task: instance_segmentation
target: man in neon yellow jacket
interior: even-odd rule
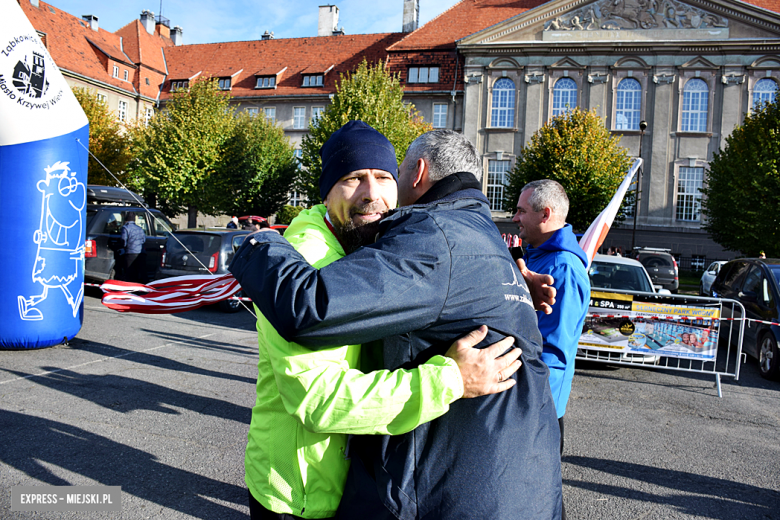
[[[361,349],[357,344],[314,351],[284,340],[258,311],[259,356],[256,404],[253,408],[245,459],[246,482],[249,489],[251,518],[333,518],[339,505],[349,465],[346,434],[378,434],[391,435],[405,433],[446,413],[454,400],[506,390],[515,382],[507,377],[519,368],[519,349],[496,360],[511,344],[511,339],[482,350],[469,349],[484,338],[483,332],[452,346],[447,356],[436,356],[413,370],[377,371],[366,374],[360,371]],[[326,203],[301,212],[285,231],[285,238],[317,269],[341,258],[371,235],[373,226],[385,212],[397,205],[397,166],[392,143],[363,122],[350,122],[332,136],[321,152],[324,167],[319,189]]]

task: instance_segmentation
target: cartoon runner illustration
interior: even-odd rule
[[[67,162],[58,162],[52,166],[45,168],[47,179],[37,182],[37,189],[42,192],[42,205],[40,227],[34,232],[33,240],[38,246],[32,277],[33,283],[40,283],[43,287],[42,293],[28,298],[22,295],[18,296],[19,311],[21,319],[31,321],[43,320],[43,314],[36,306],[47,298],[50,287],[62,289],[75,318],[83,299],[83,283],[79,276],[83,269],[84,245],[82,216],[86,203],[86,187],[76,179],[76,172],[71,172]]]

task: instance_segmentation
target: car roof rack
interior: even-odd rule
[[[666,248],[644,247],[640,247],[638,246],[633,248],[634,251],[641,250],[645,251],[658,252],[662,252],[671,253],[671,249]]]
[[[88,185],[86,191],[88,203],[117,204],[127,205],[136,204],[146,205],[142,196],[128,190],[122,188],[98,185]]]

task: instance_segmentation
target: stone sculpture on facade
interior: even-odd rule
[[[664,29],[691,29],[724,28],[728,26],[728,22],[725,18],[675,0],[598,0],[598,1],[550,20],[545,25],[544,31],[570,31]]]

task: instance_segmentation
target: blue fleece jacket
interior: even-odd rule
[[[536,249],[529,245],[524,258],[529,269],[535,272],[549,274],[555,278],[554,285],[557,291],[556,302],[550,315],[545,315],[542,311],[537,312],[539,328],[543,338],[543,348],[542,359],[548,366],[550,373],[549,380],[558,417],[564,415],[571,388],[578,342],[590,301],[590,283],[587,271],[587,257],[584,251],[580,248],[570,225],[566,224]]]

